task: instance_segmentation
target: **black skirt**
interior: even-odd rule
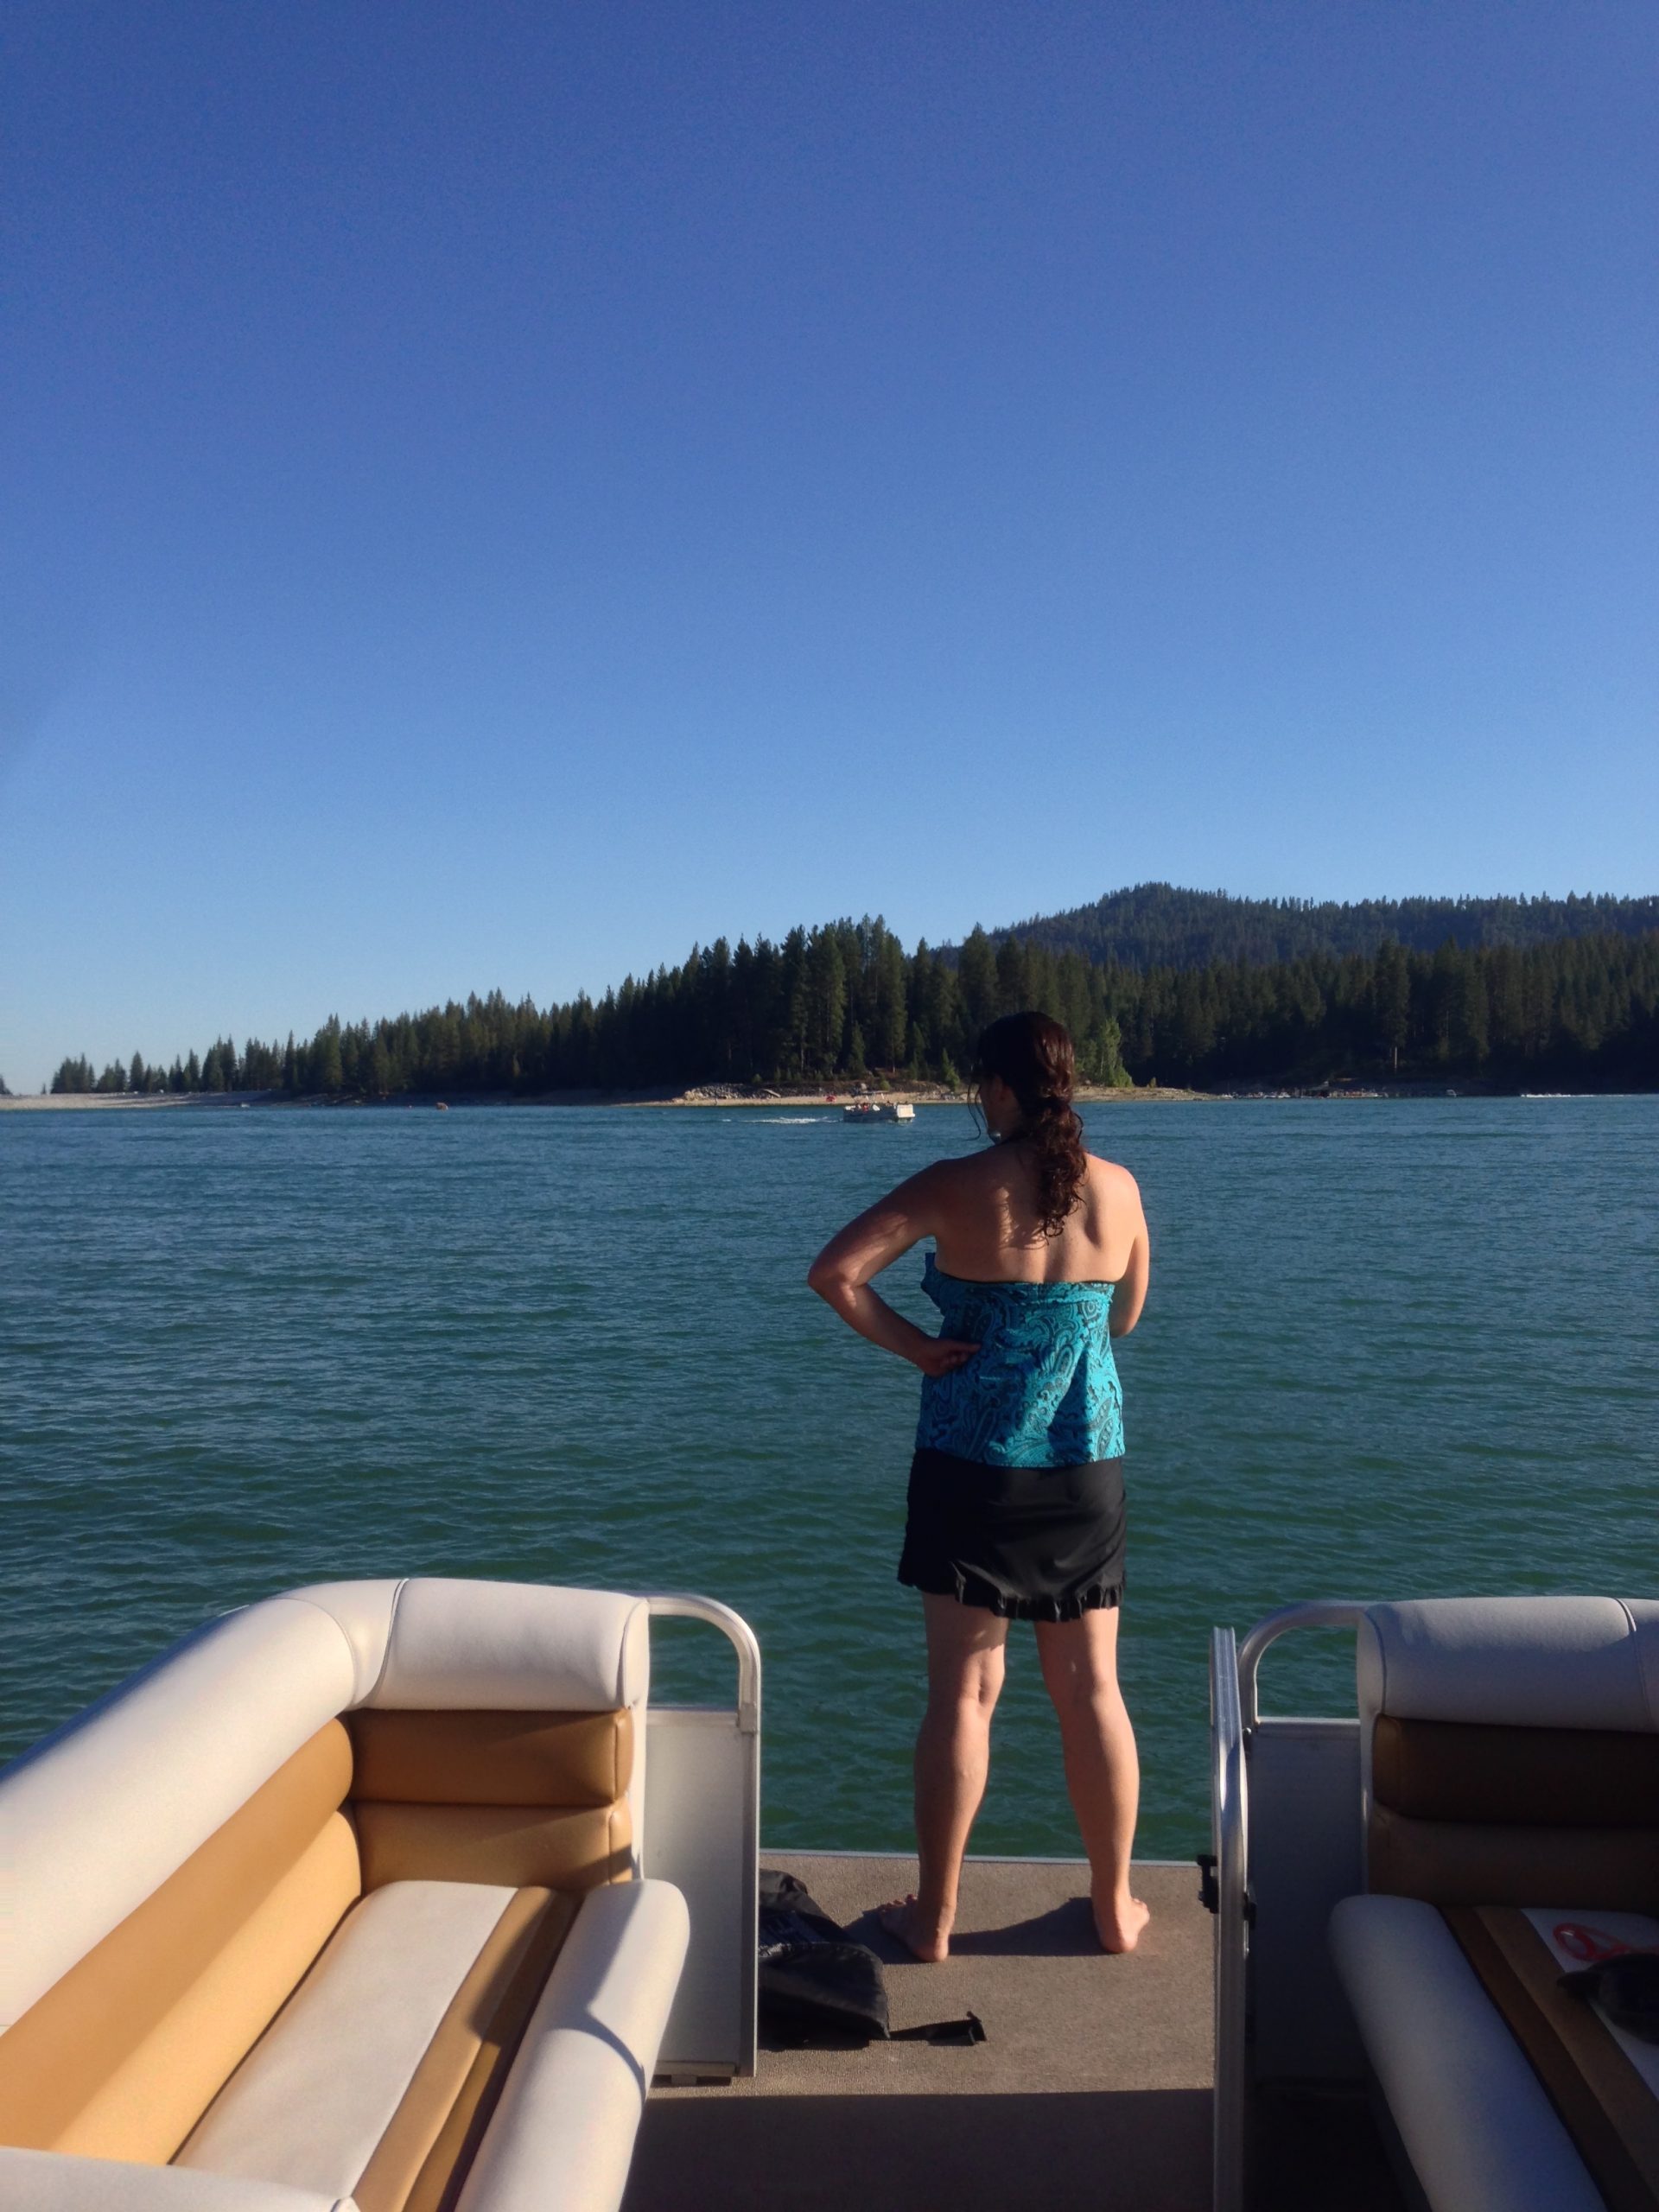
[[[916,1451],[911,1468],[906,1526],[898,1578],[905,1585],[1011,1618],[1062,1622],[1120,1602],[1124,1584],[1125,1501],[1121,1459],[1056,1468],[994,1466],[926,1448]]]

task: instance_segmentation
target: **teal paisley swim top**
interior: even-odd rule
[[[1125,1452],[1121,1389],[1108,1327],[1112,1282],[978,1282],[945,1274],[930,1252],[924,1268],[923,1290],[942,1313],[944,1336],[976,1342],[981,1350],[962,1367],[941,1377],[924,1376],[917,1446],[994,1466],[1070,1466],[1119,1458]]]

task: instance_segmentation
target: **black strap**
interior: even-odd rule
[[[961,2018],[925,2024],[891,2031],[890,2041],[918,2041],[935,2044],[969,2046],[985,2042],[987,2038],[985,2028],[977,2015],[970,2010]]]

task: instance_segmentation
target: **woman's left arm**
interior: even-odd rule
[[[925,1236],[935,1233],[938,1208],[940,1167],[935,1166],[913,1176],[855,1218],[827,1243],[808,1270],[807,1283],[861,1336],[934,1376],[943,1375],[963,1365],[979,1349],[976,1344],[931,1336],[899,1313],[869,1287],[871,1279]]]
[[[1141,1316],[1147,1294],[1150,1265],[1149,1236],[1139,1191],[1133,1177],[1120,1170],[1133,1205],[1135,1226],[1129,1261],[1116,1286],[1109,1313],[1109,1332],[1114,1338],[1131,1333]]]

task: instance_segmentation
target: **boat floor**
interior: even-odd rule
[[[825,1911],[883,1957],[894,2029],[976,2013],[988,2039],[974,2047],[899,2042],[846,2050],[764,2049],[753,2081],[652,2090],[637,2145],[625,2212],[818,2212],[856,2204],[861,2212],[1007,2212],[1133,2207],[1135,2212],[1206,2212],[1211,2202],[1211,1920],[1198,1902],[1196,1871],[1184,1865],[1140,1865],[1135,1880],[1154,1917],[1134,1955],[1106,1958],[1093,1936],[1084,1862],[969,1861],[950,1961],[922,1967],[878,1927],[872,1907],[914,1886],[913,1859],[766,1853],[766,1863],[798,1874]],[[1306,2130],[1300,2113],[1277,2112],[1267,2161],[1274,2212],[1341,2202],[1348,2212],[1392,2212],[1395,2200],[1362,2103],[1322,2099]]]

